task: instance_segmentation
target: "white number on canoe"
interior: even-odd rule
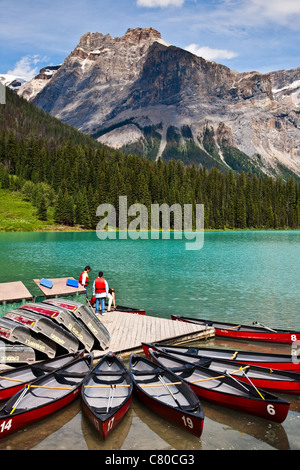
[[[7,421],[3,421],[3,422],[0,427],[0,431],[1,433],[5,431],[7,431],[11,428],[12,420],[13,419],[11,419]]]
[[[193,422],[191,418],[190,417],[182,416],[183,421],[185,426],[190,428],[191,430],[193,427]]]
[[[109,421],[108,424],[107,429],[109,432],[112,428],[114,423],[114,417],[112,417]]]
[[[291,337],[291,341],[297,341],[297,336],[294,334],[292,334]]]
[[[273,405],[269,404],[267,407],[267,410],[270,415],[275,415],[275,409]]]

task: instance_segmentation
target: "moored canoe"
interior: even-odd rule
[[[226,373],[220,373],[198,365],[190,364],[171,355],[149,349],[150,357],[159,365],[176,374],[178,378],[184,380],[199,397],[201,398],[238,411],[255,415],[275,422],[282,423],[285,419],[289,411],[290,403],[262,389],[258,389],[250,384],[242,383],[231,375]]]
[[[183,354],[187,353],[196,356],[200,356],[217,359],[225,359],[233,362],[237,362],[265,367],[280,370],[300,372],[300,361],[296,356],[284,354],[278,354],[258,352],[220,348],[207,348],[183,346],[173,346],[160,343],[159,346],[164,348],[168,354],[173,352]],[[142,343],[143,349],[146,355],[149,355],[149,347],[156,346],[148,343]]]
[[[81,393],[83,409],[89,420],[100,434],[104,440],[107,438],[127,412],[130,406],[132,397],[133,385],[128,371],[120,359],[112,353],[108,353],[98,362],[90,373],[86,377],[83,383]]]
[[[160,366],[159,367],[152,362],[145,358],[136,354],[131,354],[130,359],[130,372],[134,386],[134,392],[140,401],[155,412],[194,435],[200,437],[203,429],[204,413],[200,401],[191,389],[173,373]]]
[[[207,326],[215,328],[215,335],[230,338],[250,340],[278,343],[292,344],[294,342],[300,340],[300,331],[270,328],[261,324],[247,325],[214,321],[183,316],[171,315],[171,318],[174,320],[198,324],[202,326]]]
[[[91,370],[93,355],[87,355],[43,377],[38,379],[27,385],[20,391],[8,400],[5,405],[0,411],[0,438],[3,438],[12,433],[26,426],[30,425],[55,412],[72,402],[80,395],[81,386],[85,376]]]

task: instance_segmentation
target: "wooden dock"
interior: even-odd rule
[[[203,339],[204,340],[215,336],[215,330],[211,327],[206,327],[190,323],[177,321],[145,315],[141,315],[129,313],[112,311],[103,316],[99,316],[100,320],[110,333],[111,338],[109,348],[105,351],[94,351],[95,358],[103,356],[108,350],[116,353],[122,356],[126,356],[133,352],[142,352],[142,342],[162,342],[170,344],[176,344]]]

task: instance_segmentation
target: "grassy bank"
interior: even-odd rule
[[[50,213],[48,221],[42,221],[37,218],[37,208],[31,203],[22,199],[21,195],[18,194],[5,189],[0,189],[0,232],[21,232],[44,231],[78,231],[82,230],[79,226],[71,227],[63,225],[55,224],[52,216]]]

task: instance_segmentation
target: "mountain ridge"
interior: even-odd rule
[[[293,173],[300,177],[300,69],[262,74],[256,71],[240,73],[218,63],[208,61],[189,52],[165,42],[154,28],[132,28],[121,37],[112,38],[109,34],[85,33],[61,66],[36,95],[26,96],[26,84],[17,92],[48,113],[53,115],[106,144],[130,153],[144,154],[152,159],[163,158],[166,162],[171,158],[180,159],[185,163],[201,164],[209,168],[216,166],[226,171],[230,168],[239,171],[261,172],[268,175],[283,176]]]

